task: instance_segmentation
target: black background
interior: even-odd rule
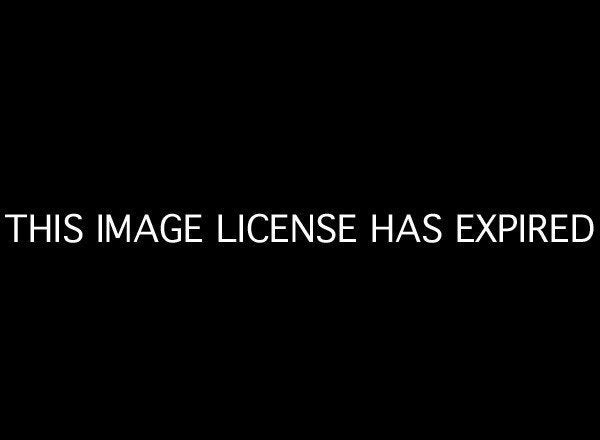
[[[451,11],[310,14],[237,10],[218,15],[211,11],[153,15],[120,13],[100,20],[99,12],[63,22],[29,12],[7,34],[3,63],[3,109],[2,212],[42,213],[151,212],[201,213],[209,218],[219,212],[355,212],[361,214],[361,244],[318,247],[271,246],[259,248],[178,247],[14,246],[3,240],[3,324],[11,413],[22,416],[37,408],[53,426],[82,420],[88,426],[108,427],[114,421],[133,420],[135,426],[174,430],[187,421],[203,426],[207,419],[226,429],[273,428],[281,422],[288,433],[328,420],[331,430],[401,428],[407,419],[427,430],[473,428],[481,421],[488,430],[511,429],[515,422],[532,421],[531,427],[573,428],[573,413],[582,421],[588,412],[585,398],[593,392],[593,342],[597,335],[594,275],[597,241],[586,245],[518,246],[461,246],[455,243],[453,219],[457,213],[585,213],[597,219],[593,154],[597,94],[591,30],[580,17],[549,20],[539,15]],[[440,213],[447,222],[444,241],[438,246],[371,247],[365,221],[373,213]]]

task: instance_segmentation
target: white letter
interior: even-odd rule
[[[572,222],[573,226],[573,242],[580,243],[589,241],[592,237],[594,233],[594,225],[593,221],[590,217],[586,215],[577,214],[573,216]],[[577,221],[576,221],[579,217],[588,221],[590,227],[590,231],[588,236],[582,239],[577,238]]]
[[[180,227],[176,228],[171,228],[171,232],[175,232],[176,238],[171,240],[167,235],[166,226],[166,222],[171,218],[175,218],[178,222],[182,222],[180,216],[176,214],[169,214],[164,216],[161,222],[160,229],[162,238],[168,243],[177,243],[181,242],[181,238],[182,234]]]
[[[515,230],[517,226],[517,219],[514,215],[509,215],[501,214],[500,217],[500,242],[504,242],[504,234],[505,232],[509,232]],[[511,227],[507,228],[506,228],[504,224],[504,220],[506,219],[509,218],[513,221]]]
[[[372,241],[374,244],[377,240],[377,230],[388,230],[388,243],[393,242],[392,228],[393,218],[392,213],[388,215],[388,226],[377,226],[377,215],[373,213],[372,218]]]
[[[474,239],[463,239],[462,236],[462,230],[470,230],[473,228],[470,226],[462,226],[462,219],[465,218],[473,218],[472,214],[463,215],[459,214],[457,217],[457,240],[459,243],[468,242],[474,242]]]
[[[13,242],[18,244],[19,240],[19,223],[20,219],[25,218],[28,216],[24,214],[8,214],[4,216],[7,219],[13,219]]]
[[[283,219],[287,218],[287,214],[275,214],[271,215],[271,239],[273,243],[284,243],[290,241],[286,238],[287,239],[278,239],[276,236],[276,231],[279,230],[286,230],[285,226],[277,226],[276,223],[276,219]]]
[[[191,238],[191,236],[190,231],[195,230],[200,230],[202,226],[193,226],[190,224],[190,220],[193,219],[201,219],[202,215],[198,214],[188,214],[186,215],[185,216],[185,228],[186,232],[185,241],[191,243],[202,243],[204,239],[200,238],[196,239]]]
[[[339,234],[339,240],[341,243],[348,242],[356,242],[357,240],[353,238],[351,239],[345,239],[344,236],[344,230],[350,230],[348,229],[354,230],[354,226],[345,226],[344,223],[344,219],[349,218],[356,218],[355,214],[341,214],[339,217],[340,221]]]
[[[326,240],[321,237],[321,235],[317,236],[318,241],[322,243],[330,243],[334,241],[336,236],[336,233],[334,229],[323,224],[323,218],[326,217],[332,220],[336,218],[331,214],[323,214],[318,217],[318,226],[323,229],[327,231],[331,234],[331,238]]]
[[[144,215],[144,216],[133,243],[137,243],[141,235],[148,235],[152,236],[154,242],[157,243],[158,241],[155,231],[149,216],[148,214]],[[145,231],[143,230],[145,225],[147,225],[149,230]]]
[[[496,243],[496,240],[490,229],[490,226],[496,216],[496,214],[492,215],[487,223],[480,214],[477,214],[477,217],[482,225],[483,225],[483,229],[481,233],[476,240],[477,244],[479,242],[486,233],[490,236],[492,242]]]
[[[75,226],[71,225],[70,220],[72,219],[70,218],[75,218],[79,220],[79,221],[83,220],[81,216],[77,214],[69,214],[65,219],[65,224],[67,228],[77,233],[78,238],[74,240],[65,235],[64,238],[68,243],[78,243],[82,240],[83,236],[81,229]]]
[[[248,221],[247,228],[248,236],[253,242],[258,243],[263,243],[267,242],[269,238],[267,234],[263,239],[256,239],[253,233],[252,228],[253,223],[256,218],[261,218],[264,220],[268,222],[269,218],[264,214],[254,214]]]
[[[218,214],[218,242],[235,243],[236,239],[235,238],[231,239],[229,239],[223,238],[223,221],[222,214]]]
[[[310,221],[310,232],[305,229],[304,225],[300,221],[297,215],[293,214],[292,217],[292,242],[296,242],[297,238],[296,237],[296,228],[298,225],[307,239],[311,244],[314,240],[314,217],[312,213],[309,217]]]
[[[530,224],[529,235],[529,239],[530,243],[533,243],[533,239],[534,231],[538,232],[540,236],[541,236],[543,241],[547,243],[548,241],[543,231],[542,230],[546,225],[546,219],[543,215],[537,214],[531,214],[529,217]],[[542,225],[538,227],[534,227],[533,222],[533,220],[536,218],[542,219]]]
[[[131,238],[130,223],[130,214],[127,214],[124,219],[120,229],[117,232],[116,226],[113,221],[111,214],[106,214],[106,243],[110,242],[111,236],[111,232],[113,233],[115,238],[120,239],[124,231],[126,234],[126,242],[129,243]]]
[[[35,215],[30,215],[30,242],[33,243],[35,242],[35,232],[38,231],[46,232],[46,243],[51,243],[51,217],[48,213],[46,216],[46,226],[35,226]]]
[[[435,232],[437,236],[436,238],[432,240],[426,236],[423,237],[425,242],[430,243],[438,243],[441,239],[442,235],[441,230],[436,227],[432,226],[429,222],[430,217],[431,218],[436,218],[437,220],[441,220],[441,216],[437,214],[428,214],[424,219],[424,223],[427,229],[429,229]]]
[[[418,243],[420,243],[420,238],[416,230],[414,223],[410,214],[409,214],[407,215],[406,215],[405,219],[401,227],[401,229],[397,237],[396,242],[399,242],[402,236],[405,235],[413,235]],[[407,224],[409,224],[411,228],[411,232],[404,232],[405,228]]]
[[[565,226],[557,226],[555,221],[559,218],[568,218],[568,216],[564,214],[554,214],[552,215],[551,216],[551,242],[568,242],[568,239],[560,239],[556,237],[556,230],[565,230],[568,228]]]

